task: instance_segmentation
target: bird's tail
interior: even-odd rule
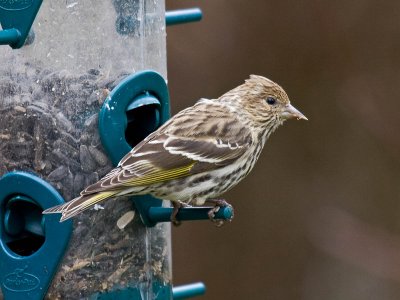
[[[66,203],[49,208],[43,211],[43,214],[49,214],[58,213],[62,214],[60,221],[61,222],[73,217],[85,210],[96,204],[104,200],[112,197],[116,195],[119,191],[109,191],[105,192],[100,192],[92,194],[80,196]]]

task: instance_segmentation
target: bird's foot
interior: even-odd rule
[[[189,207],[191,206],[183,202],[179,201],[172,201],[173,209],[170,219],[173,225],[176,226],[177,226],[181,225],[181,221],[177,220],[177,218],[176,217],[180,209],[180,208],[185,207]]]
[[[208,215],[209,219],[218,227],[220,227],[224,225],[226,220],[220,219],[215,219],[216,212],[217,213],[220,209],[221,207],[225,207],[227,206],[231,208],[232,210],[232,217],[227,221],[231,222],[231,219],[232,221],[234,215],[233,214],[234,211],[233,206],[223,199],[209,199],[206,201],[214,204],[214,207],[209,210]]]

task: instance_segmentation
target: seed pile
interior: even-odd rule
[[[123,72],[111,78],[97,69],[90,69],[84,74],[72,74],[66,71],[54,71],[38,67],[28,62],[3,71],[0,76],[0,175],[15,170],[33,172],[53,185],[67,201],[73,198],[86,186],[95,182],[113,168],[102,147],[98,132],[97,115],[107,94],[130,72]],[[49,290],[47,299],[79,299],[87,297],[97,292],[111,289],[115,286],[127,286],[133,283],[147,283],[153,275],[161,284],[170,282],[168,266],[167,225],[159,225],[155,228],[146,229],[140,221],[137,213],[133,219],[134,209],[132,201],[126,198],[108,202],[79,216],[74,220],[74,230],[69,249]],[[146,249],[146,235],[150,246]],[[125,215],[125,220],[119,219]]]

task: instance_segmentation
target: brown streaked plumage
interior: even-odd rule
[[[307,119],[291,105],[287,95],[279,85],[262,76],[251,75],[245,83],[226,93],[217,99],[201,99],[194,105],[180,112],[135,147],[124,157],[116,168],[96,183],[83,190],[80,196],[64,204],[47,209],[43,213],[62,213],[61,221],[68,219],[97,203],[106,199],[123,195],[151,194],[156,197],[178,203],[201,205],[207,200],[214,199],[234,186],[249,173],[255,164],[268,137],[285,120],[290,118]]]

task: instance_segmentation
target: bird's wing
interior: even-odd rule
[[[119,190],[127,187],[144,186],[166,181],[226,166],[240,157],[252,143],[251,131],[245,126],[225,107],[208,100],[204,100],[191,107],[179,113],[140,143],[122,159],[117,168],[113,170],[98,182],[86,188],[80,195],[85,195],[106,190]]]

